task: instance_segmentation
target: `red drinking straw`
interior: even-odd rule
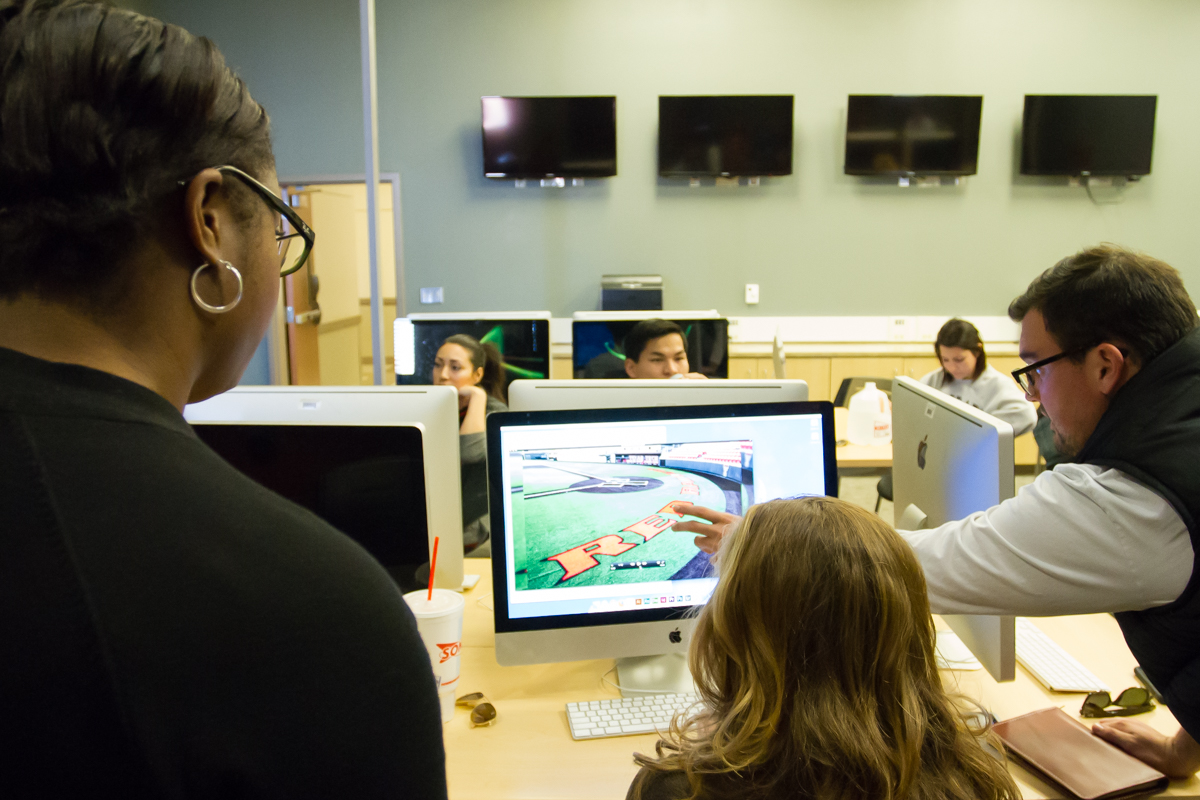
[[[435,536],[433,550],[431,560],[429,582],[427,597],[427,601],[431,602],[438,551],[439,537]]]

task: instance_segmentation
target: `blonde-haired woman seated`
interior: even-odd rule
[[[681,798],[935,798],[1008,799],[1020,796],[1003,763],[984,750],[985,730],[969,722],[941,685],[935,661],[935,636],[923,572],[910,547],[873,513],[834,498],[815,497],[775,501],[752,507],[738,529],[724,539],[717,560],[719,583],[699,617],[690,652],[690,666],[705,708],[695,716],[675,722],[653,756],[635,755],[642,768],[627,795],[636,800],[677,800]]]

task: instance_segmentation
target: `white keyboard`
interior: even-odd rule
[[[1069,692],[1109,691],[1109,687],[1063,649],[1028,619],[1017,617],[1016,622],[1016,658],[1036,679],[1052,691]]]
[[[699,701],[697,694],[658,694],[632,698],[624,698],[576,703],[568,703],[566,707],[569,725],[573,739],[581,740],[660,732],[665,732],[676,713],[686,712],[696,706]]]

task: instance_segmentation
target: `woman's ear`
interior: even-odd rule
[[[221,259],[222,220],[224,215],[218,212],[226,208],[225,200],[220,191],[225,177],[215,169],[209,168],[196,175],[186,186],[183,208],[184,214],[184,228],[189,243],[197,252],[204,263],[217,264]]]
[[[472,385],[479,385],[483,379],[484,373],[484,367],[477,367],[474,371],[472,375]]]

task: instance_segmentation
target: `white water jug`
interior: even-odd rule
[[[889,444],[892,438],[890,401],[887,394],[877,388],[875,382],[867,382],[863,389],[851,397],[849,404],[849,416],[847,434],[849,441],[856,445],[871,446]]]

